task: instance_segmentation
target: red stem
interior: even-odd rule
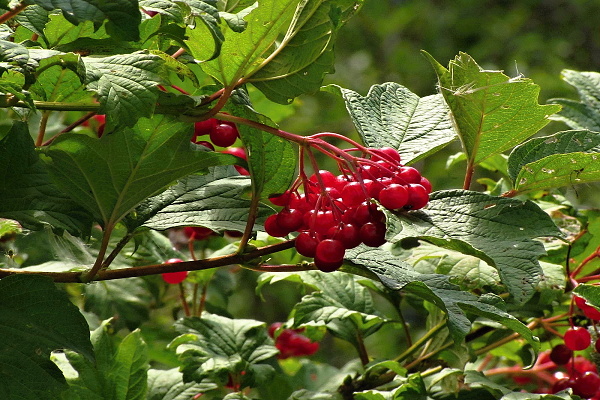
[[[2,24],[6,22],[10,19],[14,17],[19,13],[24,10],[27,6],[27,4],[21,3],[14,8],[1,15],[0,16],[0,24]]]

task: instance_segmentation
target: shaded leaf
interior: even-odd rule
[[[600,73],[596,72],[583,72],[565,69],[561,73],[562,79],[576,88],[580,97],[580,102],[568,99],[550,99],[549,103],[561,105],[563,109],[551,117],[551,119],[564,122],[573,129],[588,129],[594,131],[600,131]]]
[[[75,25],[85,21],[92,21],[97,28],[107,19],[110,23],[111,28],[118,32],[125,40],[135,41],[139,39],[139,25],[141,21],[141,16],[137,0],[113,0],[109,1],[91,0],[28,0],[29,3],[38,5],[49,11],[60,10],[66,19]]]
[[[67,191],[76,202],[94,214],[95,218],[107,225],[113,225],[124,217],[140,203],[183,176],[216,165],[229,162],[234,163],[234,156],[212,152],[202,151],[190,144],[192,133],[192,124],[179,122],[171,116],[156,116],[151,119],[140,119],[135,127],[122,129],[99,138],[77,134],[64,134],[57,138],[48,148],[44,149],[45,160],[56,182]]]
[[[246,224],[250,202],[249,194],[251,183],[249,177],[239,175],[233,167],[220,166],[209,169],[209,173],[202,175],[191,175],[184,178],[161,194],[147,199],[137,207],[135,217],[128,219],[127,224],[131,229],[142,224],[153,229],[162,230],[173,227],[188,226],[204,226],[215,231],[232,230],[243,231]],[[272,209],[265,205],[259,205],[258,215],[259,221],[273,213]]]
[[[14,18],[15,22],[24,27],[28,29],[34,33],[38,35],[47,43],[44,33],[44,28],[49,20],[49,12],[40,6],[36,5],[32,5],[27,7],[17,15]]]
[[[434,95],[420,98],[403,86],[391,82],[378,85],[374,85],[364,97],[353,91],[333,85],[328,86],[327,90],[340,94],[344,100],[348,111],[358,132],[366,146],[375,148],[392,147],[400,152],[403,163],[409,164],[427,156],[442,148],[455,139],[456,135],[452,126],[447,107],[441,95]]]
[[[38,276],[11,275],[0,280],[0,333],[2,340],[0,355],[0,381],[0,397],[4,399],[14,399],[33,400],[46,399],[51,400],[60,397],[59,392],[67,388],[65,379],[57,366],[50,361],[50,352],[59,349],[70,349],[79,353],[82,358],[93,360],[94,356],[89,337],[89,329],[84,318],[63,291],[57,289],[50,278]]]
[[[0,216],[19,221],[25,228],[37,230],[41,229],[45,226],[66,230],[74,235],[89,235],[92,219],[90,213],[73,201],[53,183],[46,167],[40,160],[35,151],[35,146],[25,123],[15,122],[0,143],[0,199]]]
[[[148,374],[148,395],[147,400],[188,400],[199,394],[218,388],[217,384],[206,381],[201,383],[193,382],[184,383],[182,373],[176,368],[168,370],[149,369]]]
[[[539,349],[539,341],[523,323],[501,309],[503,302],[499,297],[492,295],[477,297],[470,293],[462,290],[457,286],[450,283],[447,276],[436,274],[419,274],[412,267],[382,248],[372,248],[362,245],[356,248],[346,251],[346,260],[363,267],[377,276],[386,287],[393,290],[403,290],[414,294],[432,303],[442,310],[447,314],[447,325],[453,338],[457,342],[461,342],[471,329],[471,321],[467,318],[466,312],[496,321],[517,332],[531,344],[534,349]]]
[[[272,339],[267,335],[265,324],[259,321],[244,319],[232,319],[204,312],[201,319],[196,317],[180,319],[175,325],[176,330],[181,334],[169,344],[170,348],[175,349],[181,360],[184,381],[191,381],[202,382],[206,377],[223,384],[227,382],[230,374],[238,374],[242,371],[247,371],[241,376],[244,382],[251,382],[262,374],[262,378],[266,378],[268,374],[274,372],[271,367],[263,362],[275,356],[279,351],[273,345]]]
[[[522,77],[510,78],[499,71],[484,70],[467,54],[462,52],[451,61],[447,70],[428,54],[424,53],[438,75],[440,90],[448,105],[457,131],[470,164],[475,166],[492,155],[501,153],[517,145],[537,132],[549,122],[548,117],[561,109],[556,105],[538,105],[537,100],[540,88],[530,80]]]
[[[462,252],[480,258],[496,268],[504,284],[517,303],[526,302],[533,294],[536,286],[540,279],[541,269],[537,259],[546,253],[542,243],[532,239],[543,236],[561,236],[560,232],[549,216],[533,202],[499,197],[493,197],[483,193],[459,190],[432,192],[428,206],[424,209],[406,213],[388,214],[388,240],[394,242],[410,237],[417,237],[441,247]]]

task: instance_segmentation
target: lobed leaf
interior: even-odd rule
[[[156,115],[151,119],[140,119],[133,128],[125,128],[99,138],[77,134],[64,134],[57,138],[48,148],[44,149],[44,159],[58,185],[64,188],[77,203],[91,212],[97,220],[107,225],[113,225],[124,217],[147,198],[155,194],[182,177],[209,167],[234,161],[234,157],[229,155],[199,150],[190,143],[192,132],[192,124],[179,122],[172,117]]]
[[[211,60],[218,56],[225,38],[219,25],[220,21],[220,16],[216,6],[216,0],[206,0],[202,1],[196,0],[186,0],[185,3],[190,9],[190,14],[194,19],[194,24],[188,24],[186,31],[186,38],[185,43],[189,49],[191,54],[196,60],[203,61]],[[207,46],[207,36],[214,43],[213,46]]]
[[[204,175],[191,175],[179,180],[176,184],[160,194],[145,200],[136,209],[135,217],[126,222],[130,229],[142,225],[158,230],[164,230],[172,227],[189,226],[203,226],[216,231],[231,230],[244,231],[250,205],[250,199],[247,195],[250,191],[251,182],[249,177],[239,175],[233,167],[221,167],[210,168],[208,173]],[[258,210],[258,217],[260,221],[273,212],[271,208],[261,204]]]
[[[27,229],[38,230],[46,226],[61,230],[65,230],[75,235],[85,236],[89,234],[92,222],[91,214],[75,202],[53,182],[47,168],[37,155],[34,144],[26,124],[19,122],[14,122],[4,137],[0,141],[0,182],[0,216],[18,221]]]
[[[354,249],[347,250],[345,259],[373,273],[388,288],[394,290],[403,290],[414,294],[432,303],[442,310],[447,314],[447,325],[450,333],[456,342],[462,342],[471,328],[471,322],[467,317],[467,313],[480,316],[498,322],[520,334],[531,344],[534,349],[539,349],[539,341],[524,324],[501,308],[503,301],[499,297],[492,295],[477,297],[469,292],[463,291],[457,286],[451,283],[448,276],[436,274],[421,274],[417,272],[408,264],[394,256],[389,252],[381,248],[372,248],[362,245]]]
[[[0,354],[0,363],[3,367],[0,371],[0,397],[4,399],[14,399],[33,400],[46,399],[51,400],[60,397],[59,392],[67,388],[65,379],[57,366],[50,361],[50,352],[55,350],[70,349],[78,353],[80,357],[93,361],[94,355],[89,336],[89,329],[85,320],[77,308],[70,301],[64,291],[57,289],[50,278],[38,276],[11,275],[0,280],[0,334],[2,338],[2,350]]]
[[[375,148],[392,147],[400,152],[403,163],[409,164],[427,156],[444,147],[456,138],[448,113],[448,109],[441,95],[436,95],[420,98],[405,87],[395,83],[389,82],[379,85],[372,86],[365,97],[353,91],[334,85],[327,86],[327,90],[341,95],[357,130],[366,146]]]
[[[530,80],[522,77],[510,78],[500,71],[483,70],[468,54],[461,52],[446,68],[439,64],[431,55],[424,53],[436,71],[439,80],[440,90],[450,109],[451,116],[470,164],[476,165],[493,155],[501,153],[517,145],[537,132],[549,122],[549,116],[561,110],[558,105],[538,105],[537,100],[540,88]]]
[[[564,122],[573,129],[588,129],[596,132],[600,131],[600,73],[596,72],[583,72],[565,69],[561,73],[562,79],[576,88],[581,100],[577,101],[566,99],[550,99],[549,103],[562,106],[562,110],[551,117],[551,119]]]
[[[98,113],[107,115],[105,132],[111,132],[117,126],[133,126],[140,117],[151,117],[159,94],[155,86],[165,82],[161,76],[163,65],[163,61],[159,56],[143,51],[133,53],[99,58],[95,57],[84,57],[83,59],[86,69],[86,83],[89,89],[97,92],[101,106]]]
[[[387,237],[389,241],[396,242],[408,237],[416,237],[441,247],[459,251],[480,258],[497,269],[501,279],[517,303],[523,303],[532,296],[542,273],[537,259],[545,253],[542,243],[532,239],[543,236],[561,236],[560,232],[549,216],[533,202],[499,197],[493,197],[483,193],[459,190],[432,192],[428,206],[424,209],[406,213],[388,214],[388,228]]]
[[[109,1],[93,0],[28,0],[28,3],[38,5],[48,11],[60,10],[66,19],[75,25],[85,21],[92,21],[97,28],[107,19],[110,24],[110,28],[122,36],[124,40],[134,41],[139,40],[139,25],[141,21],[141,16],[137,0],[113,0]]]

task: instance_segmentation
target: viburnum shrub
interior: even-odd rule
[[[431,64],[437,77],[437,92],[421,97],[399,82],[376,83],[364,94],[323,81],[334,68],[335,43],[350,18],[361,9],[363,0],[155,1],[33,1],[0,4],[0,153],[0,399],[186,399],[351,400],[412,399],[600,399],[598,378],[600,302],[600,217],[594,189],[600,178],[600,74],[565,69],[561,77],[576,88],[580,99],[554,99],[539,105],[539,88],[531,79],[481,67],[462,51],[445,66],[425,51],[420,62]],[[326,105],[328,132],[318,132],[310,110]],[[353,127],[336,116],[342,102]]]

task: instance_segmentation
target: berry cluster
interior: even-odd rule
[[[194,128],[194,134],[191,141],[198,144],[211,143],[211,146],[206,146],[213,149],[212,144],[222,147],[228,147],[233,145],[239,137],[239,133],[237,127],[232,123],[218,120],[214,118],[212,118],[202,121],[196,122]],[[210,142],[204,142],[199,139],[199,137],[209,135]]]
[[[299,180],[286,193],[269,199],[274,205],[283,206],[282,210],[265,220],[265,230],[270,236],[283,237],[295,231],[300,233],[296,239],[295,248],[301,255],[314,258],[315,266],[325,272],[334,271],[342,265],[345,250],[353,248],[362,243],[368,246],[377,247],[385,243],[386,228],[384,215],[371,200],[376,200],[384,207],[390,210],[414,210],[422,208],[428,203],[431,184],[415,168],[402,165],[398,152],[391,148],[369,149],[369,158],[352,157],[353,169],[340,166],[341,174],[337,176],[328,171],[321,170],[309,177],[301,175]],[[303,185],[303,194],[298,190]]]
[[[291,357],[306,356],[314,354],[319,348],[319,342],[313,342],[301,333],[304,329],[284,329],[275,337],[277,331],[282,327],[283,323],[278,322],[270,325],[268,331],[269,336],[275,339],[275,346],[281,352],[278,356],[279,359],[285,359]]]

